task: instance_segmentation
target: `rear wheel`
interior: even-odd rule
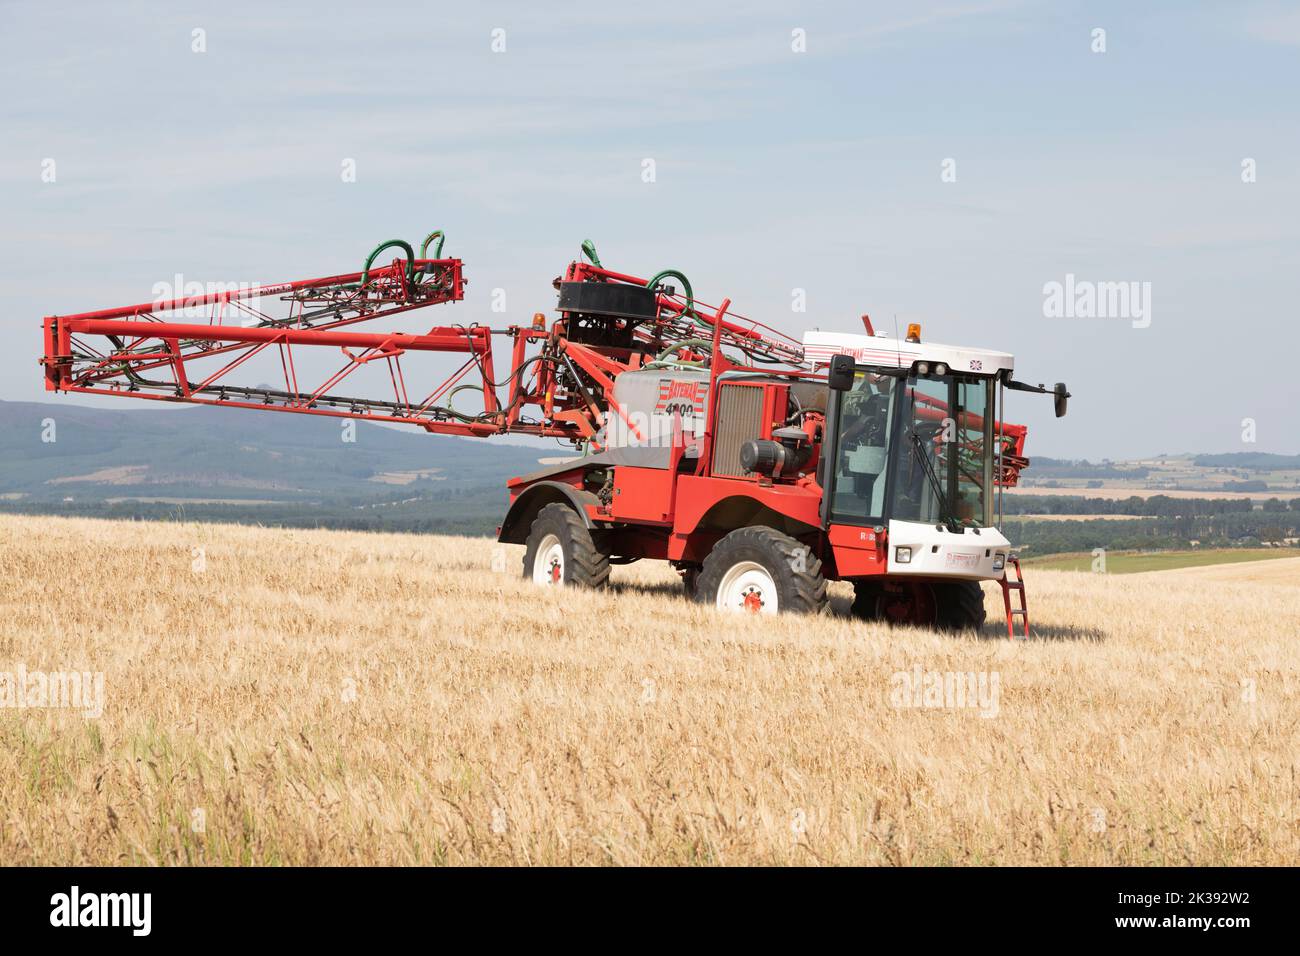
[[[827,584],[821,573],[821,562],[806,545],[772,528],[755,526],[735,530],[723,538],[706,557],[696,583],[695,599],[701,603],[712,604],[719,609],[773,614],[778,612],[821,613],[827,609]]]
[[[978,581],[933,582],[892,578],[855,580],[855,597],[851,612],[860,619],[954,631],[981,629],[985,621],[984,593]]]
[[[563,504],[553,503],[542,508],[532,523],[526,545],[523,566],[523,576],[542,586],[577,586],[599,588],[605,586],[609,577],[609,559],[596,548],[589,531],[575,510]]]
[[[979,581],[953,581],[935,585],[936,596],[938,600],[938,627],[950,630],[981,630],[986,620],[986,613],[983,590]]]
[[[860,579],[853,582],[855,595],[850,609],[853,616],[863,620],[872,621],[883,620],[883,615],[879,598],[882,591],[881,582],[874,579]]]

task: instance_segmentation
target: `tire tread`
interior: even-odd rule
[[[597,548],[591,534],[582,519],[572,507],[561,503],[552,503],[541,508],[530,527],[523,561],[525,578],[531,578],[537,547],[547,532],[557,534],[565,551],[565,563],[568,570],[566,583],[599,590],[607,586],[610,573],[609,557]]]
[[[714,603],[725,572],[738,560],[767,557],[768,561],[759,561],[774,571],[782,609],[798,613],[822,614],[829,610],[828,585],[822,574],[822,563],[806,544],[768,526],[755,525],[734,530],[721,539],[704,560],[695,591],[695,599],[701,603]],[[803,570],[795,571],[796,556],[803,551]],[[743,552],[751,552],[747,558],[739,557]]]

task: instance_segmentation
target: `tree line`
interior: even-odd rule
[[[1066,495],[1045,496],[1004,494],[1002,504],[1003,513],[1009,515],[1120,515],[1166,517],[1227,514],[1246,514],[1255,510],[1255,502],[1249,499],[1225,498],[1177,498],[1165,495],[1155,495],[1148,497],[1133,496],[1122,499],[1112,499]],[[1275,497],[1259,503],[1264,512],[1300,512],[1300,497],[1287,500]]]

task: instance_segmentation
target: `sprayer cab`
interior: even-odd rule
[[[822,456],[823,518],[828,525],[868,527],[887,540],[887,573],[973,580],[1001,579],[1010,554],[1010,544],[998,528],[1000,488],[1012,483],[1027,461],[1021,457],[1024,428],[1002,423],[1003,388],[1049,392],[1057,397],[1058,416],[1069,393],[1061,383],[1053,391],[1013,381],[1013,356],[993,351],[921,342],[919,326],[911,326],[907,340],[899,342],[879,336],[808,333],[804,346],[814,364],[825,363],[831,396],[827,409],[827,437]]]

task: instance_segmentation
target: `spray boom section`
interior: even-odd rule
[[[803,344],[782,332],[732,311],[730,298],[714,306],[697,298],[690,280],[678,269],[663,269],[647,279],[605,268],[590,240],[582,244],[583,255],[554,280],[557,318],[537,312],[530,322],[494,328],[476,323],[433,326],[421,333],[358,330],[356,326],[465,298],[462,260],[443,256],[443,231],[435,229],[418,248],[397,239],[378,244],[357,272],[178,296],[118,308],[44,318],[44,371],[47,390],[267,410],[416,425],[434,433],[474,436],[513,433],[551,437],[600,451],[602,428],[629,418],[615,397],[614,382],[623,371],[652,370],[705,372],[710,382],[726,371],[762,372],[823,382],[827,376],[806,359]],[[1013,483],[1022,463],[1023,428],[1010,428],[1001,483]],[[440,368],[411,367],[430,354],[445,356]]]
[[[465,281],[461,259],[442,257],[443,234],[439,229],[427,236],[418,253],[402,239],[379,244],[358,272],[163,299],[113,309],[45,317],[43,363],[47,390],[282,411],[419,425],[431,432],[466,435],[512,432],[559,438],[579,444],[593,441],[614,405],[612,381],[624,370],[653,367],[731,367],[799,369],[804,357],[799,343],[766,326],[696,299],[689,280],[675,269],[644,279],[603,268],[591,242],[582,244],[587,261],[572,262],[556,285],[559,317],[551,323],[539,312],[530,324],[492,328],[475,323],[435,326],[422,333],[357,331],[353,326],[464,298]],[[412,373],[409,361],[422,353],[444,353],[462,360],[448,373]],[[384,387],[358,394],[352,386],[368,367],[379,367]],[[259,361],[264,376],[268,361],[275,374],[271,383],[239,380]],[[498,372],[493,346],[508,345],[509,364]],[[376,264],[390,248],[400,254],[385,264]]]

